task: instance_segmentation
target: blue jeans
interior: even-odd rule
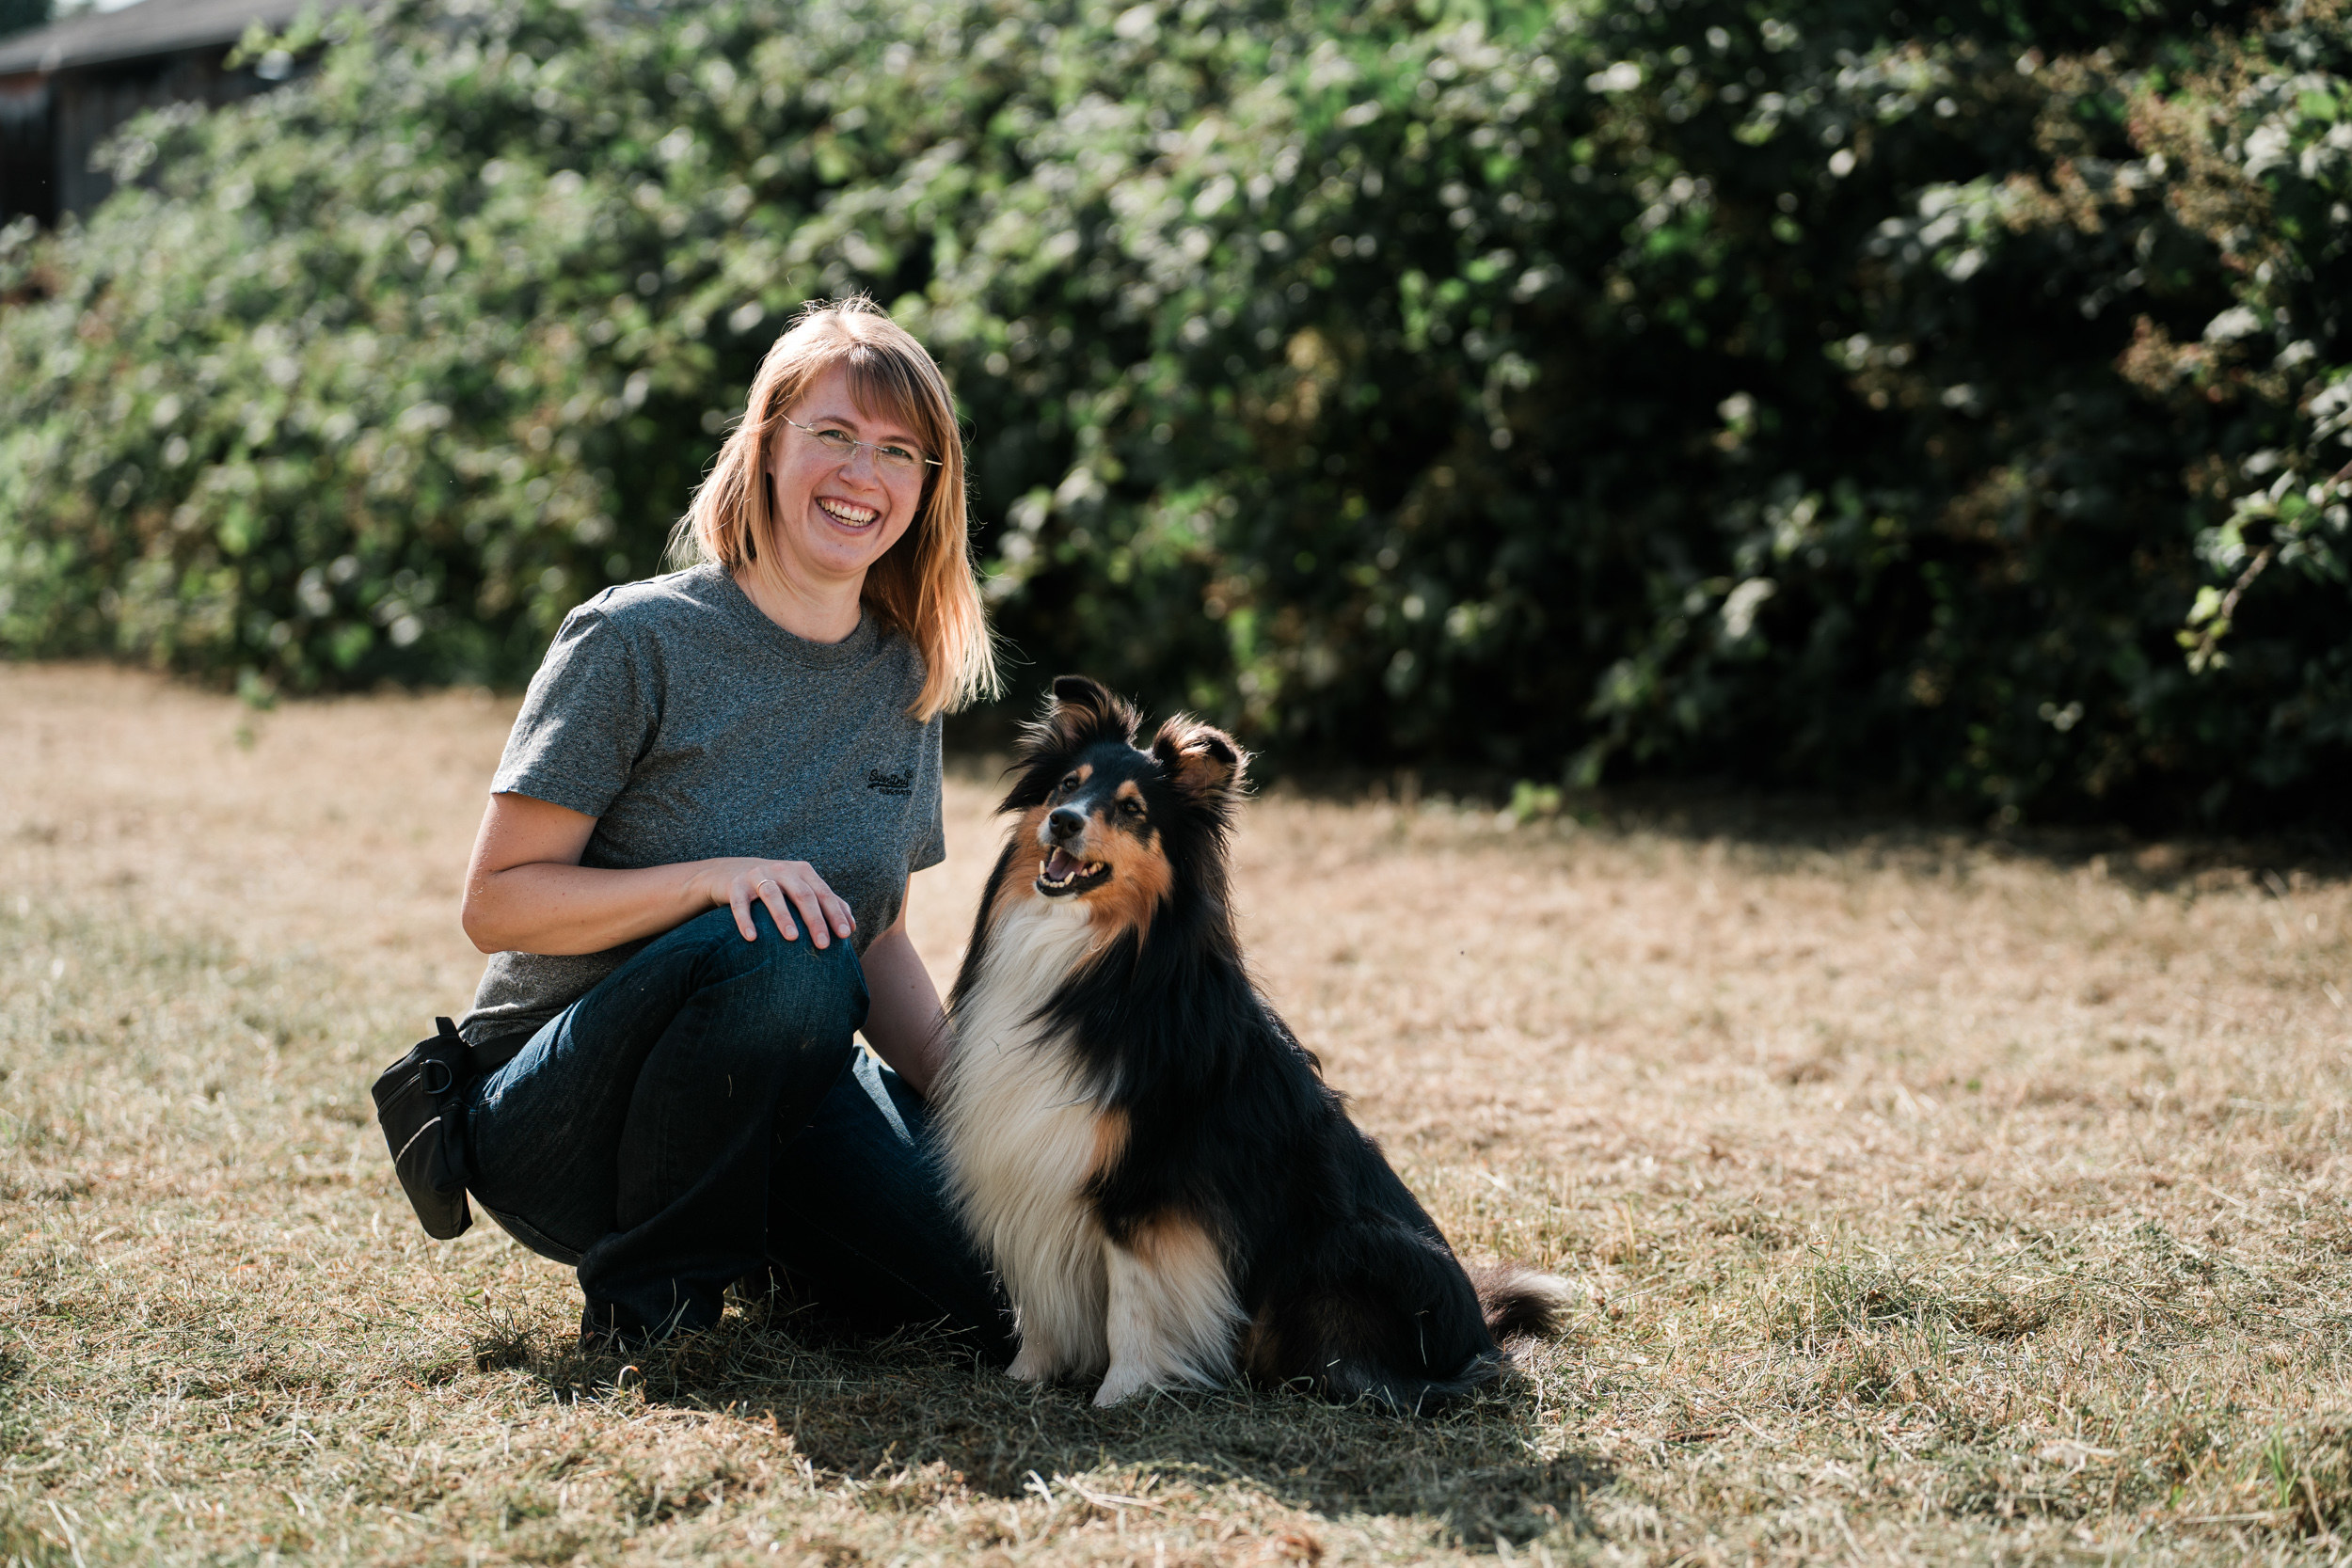
[[[987,1271],[947,1207],[924,1105],[892,1072],[850,1069],[868,1000],[859,961],[849,943],[783,940],[764,906],[754,906],[757,941],[744,942],[728,910],[712,910],[657,939],[534,1034],[513,1059],[473,1085],[467,1110],[469,1185],[479,1205],[526,1247],[576,1268],[588,1305],[582,1325],[633,1338],[716,1323],[728,1284],[776,1265],[829,1316],[866,1332],[933,1323],[965,1333],[992,1359],[1010,1358],[1009,1326]]]

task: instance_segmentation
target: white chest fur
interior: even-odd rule
[[[1100,1373],[1109,1363],[1105,1241],[1082,1193],[1096,1157],[1098,1107],[1066,1046],[1035,1016],[1083,960],[1095,936],[1087,911],[1077,900],[1022,897],[996,924],[979,975],[952,1020],[956,1039],[939,1109],[951,1189],[974,1234],[990,1253],[1015,1307],[1024,1353],[1015,1371],[1037,1376],[1065,1371]]]

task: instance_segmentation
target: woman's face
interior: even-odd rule
[[[918,464],[904,471],[880,462],[870,445],[854,449],[846,458],[830,450],[811,430],[784,424],[771,441],[768,463],[775,509],[772,535],[762,551],[790,581],[806,588],[862,580],[866,571],[903,536],[921,505],[928,466]],[[839,430],[859,442],[893,445],[930,456],[914,432],[895,420],[860,410],[851,396],[848,370],[837,368],[821,376],[785,414],[815,431]]]

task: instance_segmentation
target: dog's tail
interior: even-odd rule
[[[1488,1332],[1499,1344],[1517,1338],[1557,1335],[1565,1325],[1567,1313],[1581,1294],[1568,1279],[1515,1263],[1500,1262],[1470,1266],[1466,1271],[1476,1293]]]

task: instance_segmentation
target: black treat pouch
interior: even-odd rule
[[[455,1123],[447,1117],[456,1109],[459,1090],[470,1072],[470,1053],[450,1019],[439,1018],[437,1035],[419,1043],[377,1078],[372,1092],[399,1180],[429,1236],[446,1240],[459,1236],[471,1225],[461,1156],[455,1143]]]

